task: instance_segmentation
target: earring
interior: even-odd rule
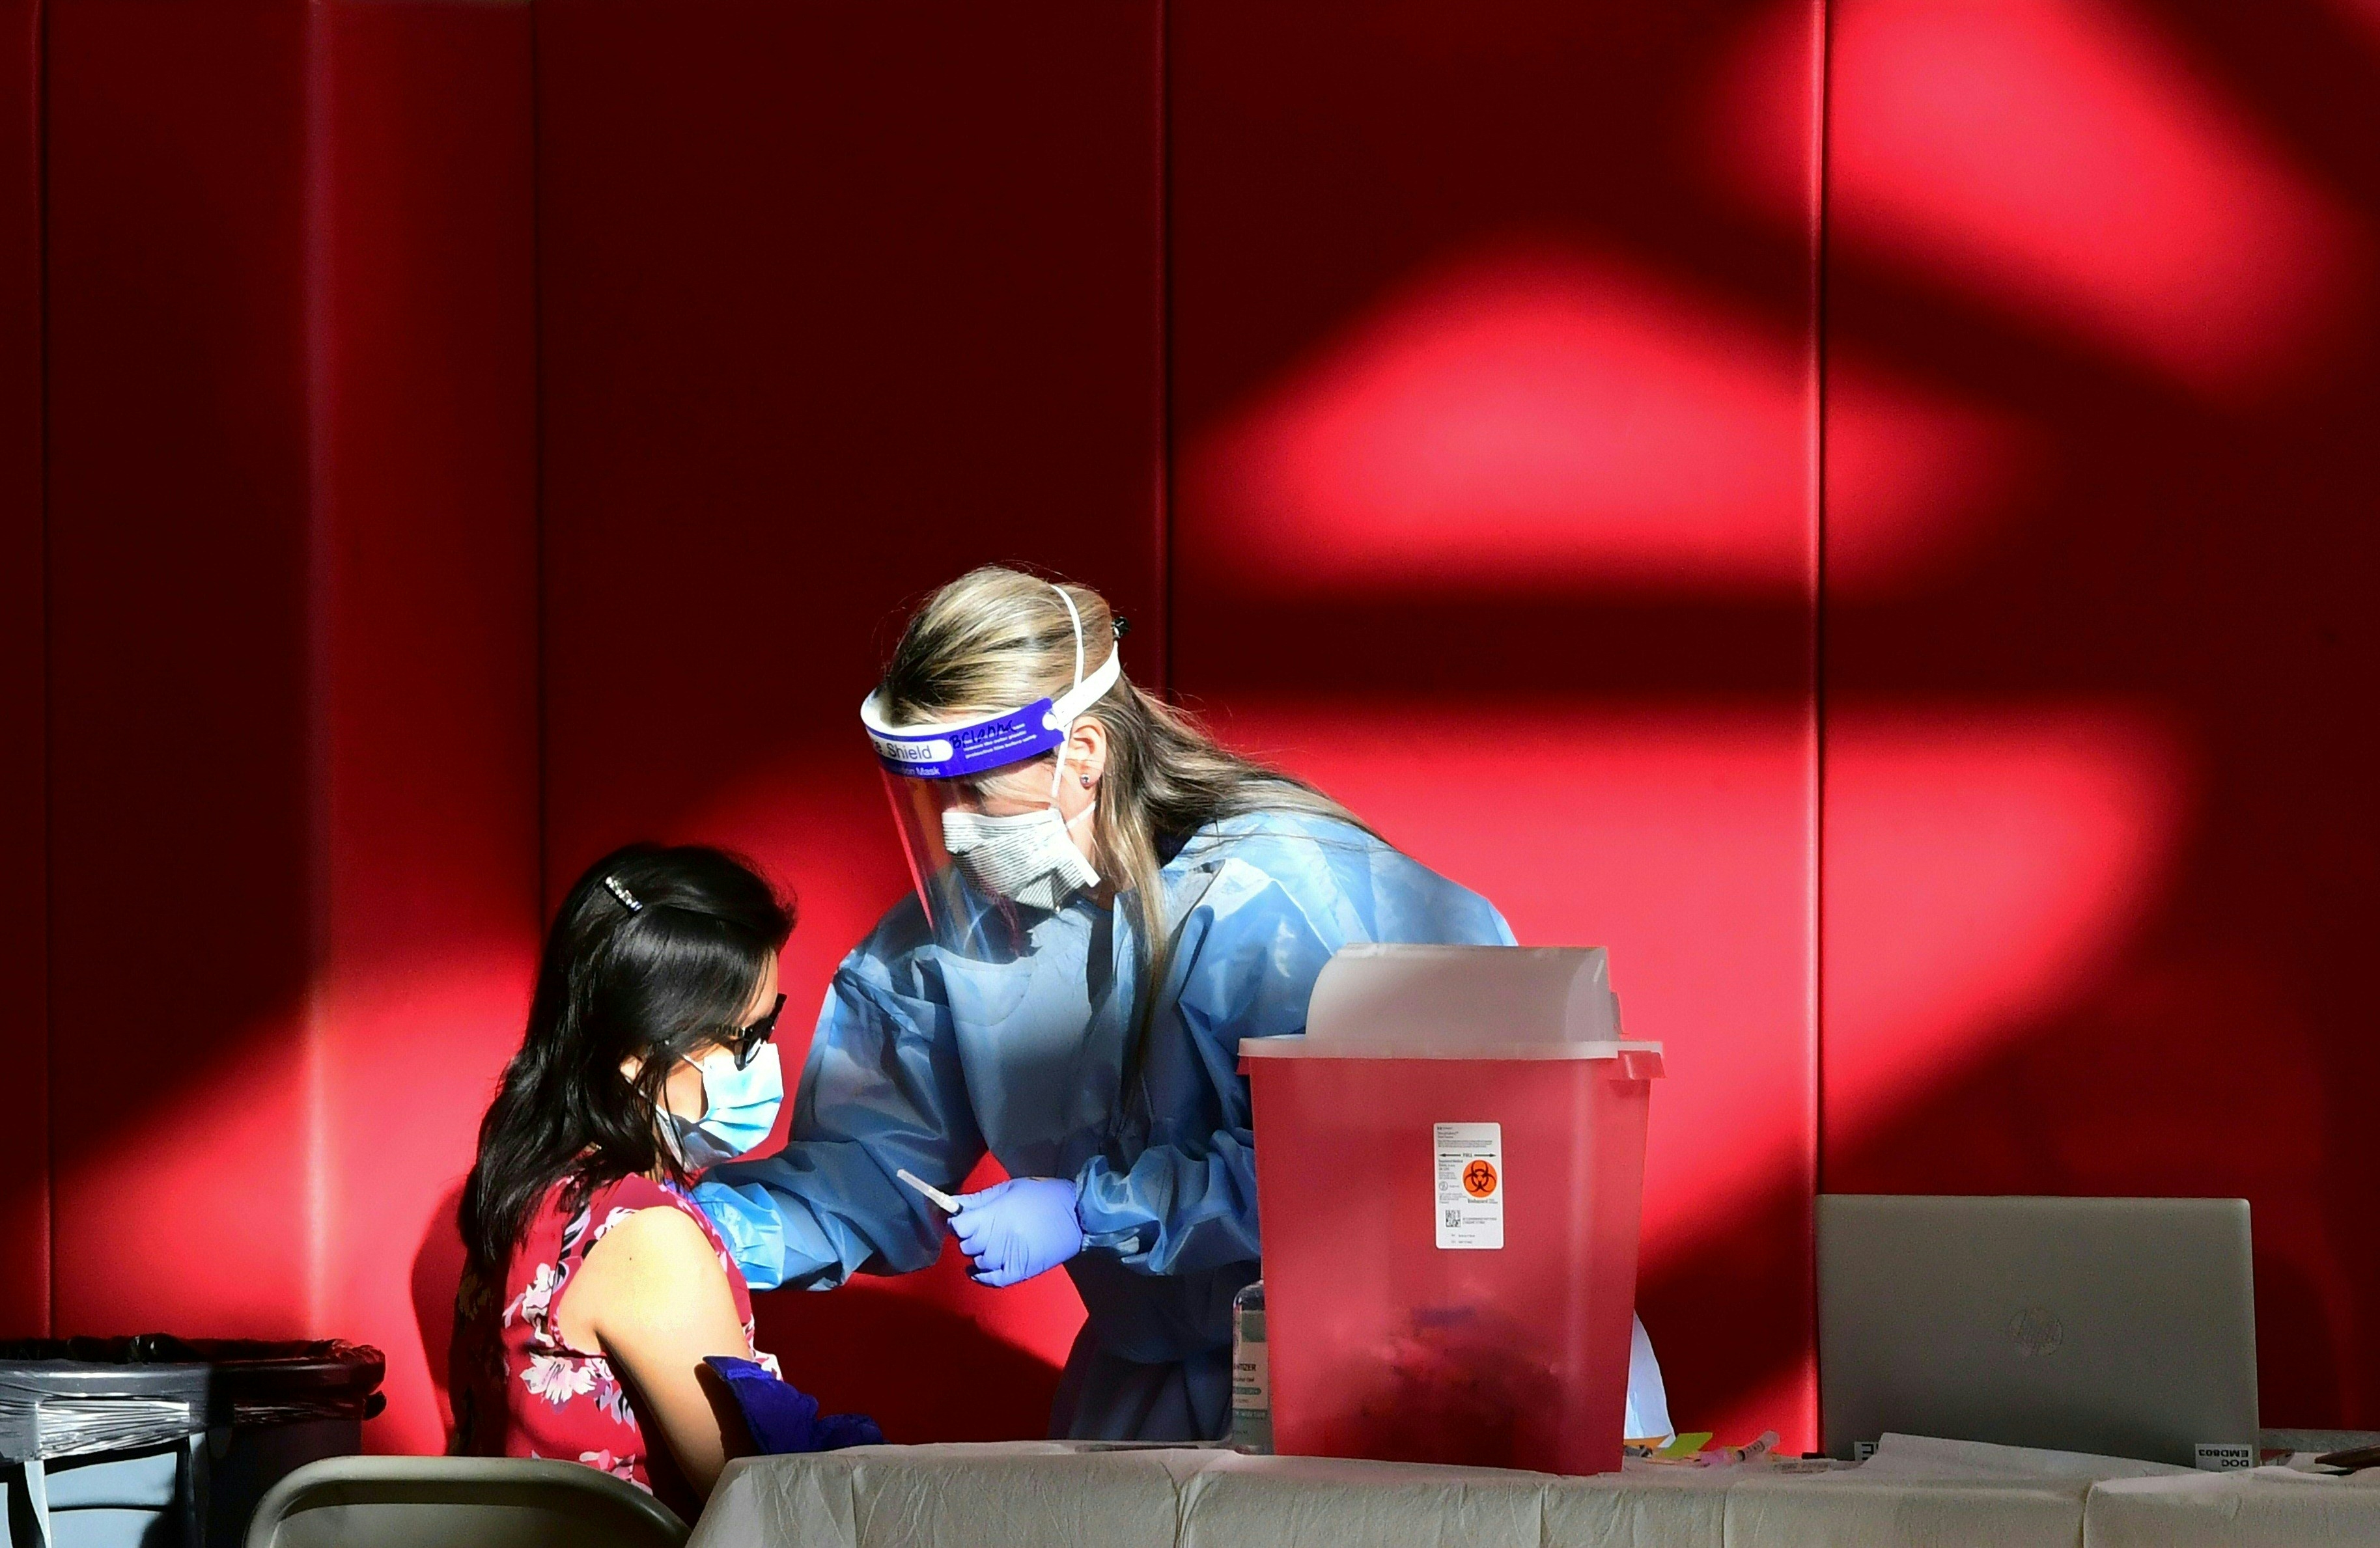
[[[1093,785],[1093,778],[1086,773],[1079,776],[1080,781],[1083,788],[1087,789]]]

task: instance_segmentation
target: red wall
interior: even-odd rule
[[[2373,591],[2380,568],[2380,28],[2349,7],[2116,6],[2014,0],[1961,6],[1840,0],[1834,12],[1827,352],[1840,386],[1829,391],[1825,1182],[1840,1191],[2208,1194],[2252,1200],[2263,1407],[2268,1421],[2380,1425],[2380,1232],[2339,1178],[2371,1174],[2380,1155],[2369,1112],[2380,1076],[2368,973],[2380,901],[2380,741],[2369,714],[2380,679]],[[1876,466],[1871,445],[1888,437],[1927,452],[1914,479]]]
[[[1727,1432],[1811,1431],[1809,1198],[1814,1145],[1815,368],[1814,284],[1819,10],[1795,7],[1791,37],[1759,62],[1760,115],[1740,127],[1760,153],[1801,170],[1801,219],[1759,224],[1701,183],[1693,139],[1717,48],[1757,19],[1744,5],[1280,6],[1250,0],[1178,8],[1172,25],[1175,689],[1211,710],[1229,741],[1264,752],[1344,798],[1409,852],[1496,900],[1524,944],[1608,944],[1630,1031],[1671,1049],[1650,1142],[1643,1313],[1658,1342],[1679,1422]]]
[[[1810,1434],[1809,1187],[2249,1192],[2258,1202],[2269,1412],[2279,1421],[2371,1420],[2370,1361],[2348,1319],[2380,1298],[2370,1246],[2305,1181],[2370,1161],[2344,1110],[2363,1050],[2346,943],[2371,923],[2367,740],[2338,715],[2375,659],[2354,623],[2369,401],[2373,43],[2312,14],[2252,31],[2219,7],[1772,3],[1682,7],[1207,5],[1172,10],[1164,35],[1170,682],[1239,742],[1322,780],[1420,854],[1502,901],[1525,939],[1608,941],[1633,1022],[1676,1054],[1657,1121],[1644,1303],[1691,1422]],[[922,284],[906,267],[978,213],[979,154],[1023,123],[920,63],[939,105],[885,127],[887,28],[833,34],[735,9],[690,24],[651,7],[549,4],[543,80],[553,846],[550,888],[595,846],[639,827],[724,834],[786,864],[813,905],[792,974],[812,985],[895,882],[853,744],[836,729],[904,598],[991,551],[960,513],[993,511],[1017,556],[1113,584],[1077,530],[1012,519],[1011,441],[1036,444],[1042,381],[970,401],[940,389],[1014,313],[978,290],[981,241]],[[608,713],[695,735],[592,623],[629,564],[785,563],[735,508],[781,502],[815,572],[783,627],[824,635],[777,680],[797,701],[723,762],[603,758],[565,724]],[[1031,79],[1036,113],[1097,86],[1135,151],[1142,71],[1040,70],[971,37],[983,77]],[[911,449],[895,489],[940,480],[921,506],[853,494],[850,469],[891,432]],[[1114,185],[1078,175],[1015,208],[1073,232]],[[1069,485],[1105,530],[1143,519],[1092,460]],[[898,577],[854,562],[887,510],[903,523]],[[885,355],[916,368],[925,395],[874,408]],[[832,449],[812,440],[819,381],[845,381]],[[847,180],[905,195],[846,225]],[[582,186],[613,200],[601,240],[579,224]],[[921,141],[955,122],[975,137],[914,165]],[[677,690],[725,727],[739,703]],[[855,363],[848,329],[899,341]]]
[[[901,882],[851,716],[905,599],[988,556],[1036,561],[1108,586],[1136,614],[1155,564],[1153,403],[1168,386],[1176,500],[1168,528],[1176,684],[1229,731],[1343,793],[1418,853],[1502,901],[1526,939],[1611,942],[1638,1029],[1682,1045],[1658,1152],[1647,1312],[1700,1336],[1667,1341],[1681,1405],[1717,1422],[1809,1424],[1807,1191],[1815,1150],[1813,595],[1815,549],[1815,222],[1780,236],[1689,180],[1699,147],[1673,131],[1704,109],[1713,38],[1757,20],[1740,9],[1657,21],[1618,6],[1554,28],[1526,6],[1477,31],[1411,9],[1203,7],[1172,21],[1170,241],[1159,248],[1154,35],[1103,10],[1030,35],[823,27],[756,6],[686,18],[641,6],[560,5],[540,13],[551,891],[603,846],[637,831],[724,835],[775,865],[811,902],[787,967],[803,1002]],[[1031,1431],[1048,1374],[990,1414],[950,1414],[941,1361],[886,1366],[871,1339],[900,1295],[921,1328],[977,1324],[1017,1353],[1054,1362],[1080,1314],[1061,1284],[987,1297],[947,1276],[832,1300],[772,1297],[773,1329],[801,1378],[884,1413],[897,1436]],[[1817,12],[1765,67],[1761,147],[1804,162],[1815,211]],[[647,618],[700,624],[737,670],[702,673],[632,641]],[[1029,115],[991,102],[1063,37],[1070,54]],[[1575,443],[1612,412],[1637,416],[1638,446]],[[1170,258],[1172,371],[1158,356],[1159,253]],[[1136,672],[1163,681],[1156,630],[1129,647]],[[1628,487],[1609,489],[1596,458],[1630,457]],[[1584,684],[1569,651],[1607,658]]]
[[[6,1050],[49,1094],[1,1139],[0,1330],[344,1333],[393,1356],[385,1447],[431,1446],[454,1251],[443,1223],[489,1080],[517,1034],[540,898],[630,836],[713,838],[748,850],[802,894],[786,984],[801,1005],[902,882],[853,710],[906,602],[971,562],[1027,560],[1099,584],[1137,621],[1129,660],[1503,905],[1524,940],[1609,943],[1632,1029],[1672,1050],[1655,1124],[1643,1301],[1683,1424],[1811,1439],[1809,1189],[2245,1193],[2255,1201],[2268,1421],[2380,1425],[2380,1252],[2345,1185],[2380,1160],[2360,1105],[2379,1072],[2360,973],[2377,897],[2371,424],[2380,405],[2380,30],[2351,6],[2255,13],[2181,0],[1749,0],[1678,5],[1061,5],[1013,16],[590,0],[499,5],[64,2],[0,18],[0,810],[6,961]],[[917,1278],[762,1299],[764,1331],[799,1381],[914,1439],[1035,1433],[1080,1308],[1061,1278],[985,1293],[945,1264]]]
[[[193,1320],[257,1335],[311,1311],[305,1010],[310,956],[309,504],[305,310],[306,37],[302,6],[256,3],[206,8],[76,5],[51,13],[47,42],[52,1000],[54,1324],[77,1329]],[[237,1271],[192,1276],[189,1264],[220,1263],[225,1242],[237,1243]],[[141,1076],[128,1091],[110,1078],[128,1068]]]
[[[522,6],[250,4],[171,8],[91,0],[53,9],[47,34],[48,492],[51,1058],[54,1329],[363,1337],[392,1354],[383,1447],[434,1448],[441,1428],[427,1366],[445,1333],[446,1208],[492,1073],[516,1035],[537,927],[534,337],[528,14]]]
[[[921,3],[848,11],[755,2],[696,7],[564,2],[538,15],[548,897],[605,850],[636,836],[722,840],[751,853],[800,895],[803,918],[785,958],[787,1061],[798,1061],[832,965],[907,884],[856,712],[908,600],[978,562],[1039,561],[1101,587],[1138,624],[1131,647],[1140,671],[1161,671],[1159,45],[1151,9],[1095,0],[980,16]],[[972,1287],[954,1254],[917,1279],[865,1282],[833,1297],[765,1297],[762,1327],[797,1381],[829,1404],[868,1409],[896,1439],[1038,1434],[1081,1308],[1062,1275],[1004,1293]]]
[[[39,9],[30,0],[0,6],[0,854],[17,883],[0,891],[0,975],[13,989],[0,1003],[0,1055],[7,1058],[23,1093],[47,1090],[46,630],[42,481]],[[48,1317],[49,1274],[48,1103],[38,1099],[18,1103],[0,1134],[0,1328],[39,1327]]]
[[[517,1044],[540,937],[535,293],[530,18],[525,6],[376,1],[327,7],[317,48],[326,59],[317,284],[330,324],[320,330],[315,550],[318,849],[315,1121],[319,1325],[364,1330],[392,1356],[379,1449],[437,1450],[458,1247],[452,1212],[495,1073]]]

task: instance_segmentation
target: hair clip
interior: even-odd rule
[[[633,913],[641,912],[643,905],[628,889],[615,877],[607,876],[603,878],[603,883],[613,895]]]
[[[1130,632],[1132,625],[1128,618],[1119,615],[1112,619],[1112,633],[1115,639],[1120,641]]]

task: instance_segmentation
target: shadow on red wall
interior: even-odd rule
[[[2217,6],[1936,7],[1848,0],[1835,10],[1824,595],[1808,589],[1820,535],[1805,372],[1815,369],[1807,6],[1493,9],[1457,27],[1428,6],[1207,6],[1175,17],[1171,44],[1174,682],[1239,739],[1321,778],[1429,861],[1511,902],[1528,937],[1611,940],[1635,1028],[1714,1068],[1668,1088],[1644,1306],[1671,1347],[1681,1415],[1733,1428],[1808,1409],[1806,1178],[1838,1188],[2239,1192],[2257,1203],[2269,1407],[2277,1422],[2371,1421],[2380,1397],[2353,1313],[2380,1302],[2380,1249],[2311,1179],[2369,1169],[2374,1154],[2351,1096],[2374,1073],[2355,948],[2374,924],[2373,741],[2335,707],[2371,700],[2371,315],[2375,42],[2326,12],[2253,18]],[[1064,198],[1023,174],[1025,143],[922,151],[1010,196],[1002,216],[947,188],[887,225],[843,177],[813,186],[808,122],[735,60],[799,56],[792,24],[729,7],[696,33],[572,18],[548,115],[549,506],[562,596],[652,598],[668,616],[706,617],[720,576],[774,576],[789,597],[782,641],[729,620],[730,655],[792,686],[784,712],[714,760],[605,752],[602,707],[659,697],[600,618],[558,621],[558,858],[637,823],[759,837],[819,904],[796,968],[815,980],[898,879],[848,889],[836,869],[876,817],[846,720],[895,600],[984,556],[1035,558],[1125,593],[1144,586],[1151,351],[1114,348],[1157,284],[1077,262],[1148,248],[1148,151],[1145,32],[1085,39],[1056,102],[1098,133],[1030,150],[1070,171]],[[882,440],[885,349],[786,302],[789,285],[852,299],[901,360],[936,360],[900,456]],[[731,695],[688,699],[639,734],[669,747],[735,720]],[[1808,742],[1814,628],[1824,629],[1825,835]],[[1824,1021],[1809,1024],[1810,892],[1826,886]],[[686,251],[729,267],[692,301],[667,288]],[[922,148],[916,121],[866,171],[892,187]],[[701,382],[701,412],[618,384]],[[1069,277],[1046,288],[1000,255],[1050,258]],[[1548,763],[1524,779],[1501,752],[1517,737]],[[2174,265],[2141,249],[2159,240],[2222,260]],[[594,102],[650,102],[653,115],[595,121]],[[700,513],[655,554],[657,512]],[[2258,1045],[2254,1093],[2237,1093],[2243,1038]],[[1828,1098],[1823,1131],[1810,1095],[1822,1035]]]
[[[463,1189],[458,1183],[442,1198],[414,1257],[409,1288],[418,1329],[438,1409],[438,1429],[450,1433],[453,1422],[450,1368],[456,1296],[467,1256],[460,1232],[458,1213]]]
[[[2380,737],[2356,707],[2380,688],[2380,642],[2368,624],[2380,539],[2370,514],[2380,446],[2380,39],[2339,8],[2249,12],[2218,5],[1922,6],[1846,0],[1835,12],[1828,350],[1852,345],[2014,425],[2037,451],[1946,561],[1896,584],[1830,587],[1825,615],[1830,745],[1827,828],[1827,1187],[1853,1191],[2245,1195],[2254,1204],[2264,1409],[2269,1423],[2380,1423],[2380,1242],[2326,1179],[2371,1171],[2380,1153],[2357,1095],[2380,1081],[2362,958],[2380,912]],[[1876,481],[1852,470],[1828,487],[1829,547],[1876,522]],[[2013,732],[2038,749],[2001,778],[1998,799],[1957,787],[1952,770]],[[1893,762],[1925,738],[1940,750],[1930,772]]]
[[[908,885],[856,713],[906,603],[974,562],[1039,560],[1101,587],[1135,622],[1135,671],[1161,673],[1158,39],[1153,6],[1084,5],[993,16],[911,4],[853,11],[735,2],[710,6],[563,4],[539,9],[548,895],[608,847],[636,835],[720,841],[747,852],[801,896],[802,919],[784,957],[786,1062],[796,1065],[834,963]],[[946,1264],[933,1273],[822,1296],[763,1295],[759,1316],[790,1378],[832,1405],[875,1412],[893,1435],[917,1439],[1043,1434],[1055,1374],[1083,1312],[1062,1275],[1002,1293],[974,1288]]]
[[[2380,1165],[2367,1099],[2380,1077],[2363,965],[2380,906],[2374,528],[2380,34],[2350,9],[1849,0],[1835,5],[1823,339],[1813,261],[1811,5],[1283,6],[1219,1],[1192,9],[1092,6],[1031,21],[561,3],[538,8],[547,887],[637,833],[738,843],[805,894],[787,983],[809,995],[902,882],[853,710],[902,602],[978,560],[1037,560],[1099,585],[1137,618],[1133,671],[1188,691],[1238,739],[1318,776],[1430,862],[1506,902],[1525,937],[1612,943],[1633,1029],[1670,1043],[1643,1303],[1689,1422],[1808,1424],[1807,1182],[1837,1189],[2243,1193],[2256,1203],[2266,1412],[2276,1423],[2380,1424],[2380,1238],[2338,1180]],[[121,189],[58,185],[51,206],[57,699],[156,706],[141,725],[77,720],[54,745],[62,1014],[118,969],[112,879],[154,864],[117,818],[154,816],[245,934],[170,933],[152,960],[193,1009],[136,1046],[152,1080],[119,1116],[131,1133],[283,1049],[306,979],[302,887],[299,578],[261,575],[265,602],[192,596],[185,576],[232,557],[297,566],[298,495],[238,463],[243,430],[302,442],[285,336],[227,323],[219,303],[286,280],[203,242],[154,272]],[[948,1264],[913,1280],[761,1303],[790,1373],[911,1439],[1035,1433],[1078,1311],[1061,1282],[996,1296],[963,1284]],[[114,1274],[102,1136],[61,1148],[62,1300],[173,1305],[169,1253]],[[413,1315],[441,1376],[455,1251],[435,1224],[412,1257]],[[100,93],[59,124],[52,157],[175,136]],[[145,1208],[215,1240],[218,1176],[185,1164],[140,1179]],[[244,490],[208,522],[161,525],[129,569],[99,512],[187,510],[181,490]],[[277,145],[295,106],[263,92],[228,128]],[[1170,192],[1157,113],[1160,41],[1173,48]],[[303,1211],[279,1177],[246,1203],[270,1226]],[[213,164],[156,168],[171,209]],[[1811,410],[1826,359],[1825,521]],[[60,12],[54,80],[91,41]],[[203,236],[240,206],[200,199],[183,224]],[[117,455],[124,423],[160,427],[139,460]],[[307,1117],[273,1105],[248,1116],[286,1138]],[[1171,447],[1183,479],[1169,529],[1159,496]],[[213,749],[159,781],[155,749]],[[292,210],[242,217],[298,245]]]
[[[1047,1433],[1059,1370],[1041,1350],[1021,1346],[986,1325],[978,1312],[984,1294],[966,1282],[965,1257],[948,1243],[937,1265],[901,1281],[863,1277],[827,1296],[790,1291],[763,1296],[755,1302],[761,1345],[778,1355],[788,1378],[818,1397],[825,1410],[869,1412],[894,1444],[1036,1438]]]

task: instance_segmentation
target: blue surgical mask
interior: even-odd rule
[[[700,1119],[689,1119],[674,1113],[668,1115],[674,1147],[683,1164],[690,1169],[700,1170],[732,1160],[758,1147],[770,1134],[784,1096],[779,1052],[773,1043],[763,1043],[741,1070],[730,1050],[717,1048],[696,1064],[703,1076],[706,1107]]]

